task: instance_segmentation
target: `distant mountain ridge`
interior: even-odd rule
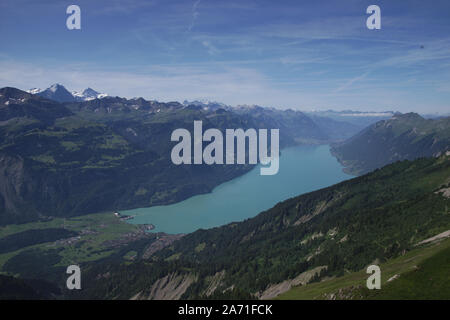
[[[59,102],[74,102],[87,101],[95,99],[100,99],[109,96],[105,93],[100,93],[91,88],[87,88],[81,92],[74,91],[70,92],[61,84],[56,83],[44,90],[33,88],[26,91],[29,93],[34,94],[49,99]]]
[[[392,111],[378,112],[364,112],[351,110],[337,111],[332,110],[304,112],[299,110],[285,109],[280,109],[247,104],[232,106],[220,102],[203,99],[198,99],[193,101],[185,100],[181,103],[177,102],[169,102],[164,104],[169,104],[177,108],[185,108],[207,112],[217,112],[226,111],[235,113],[241,115],[249,115],[254,113],[261,116],[265,113],[264,118],[277,116],[280,129],[284,128],[282,119],[293,123],[301,118],[302,122],[307,118],[313,122],[308,125],[317,127],[307,135],[314,136],[315,143],[319,140],[323,142],[329,140],[338,141],[342,141],[352,136],[367,126],[380,120],[389,118],[396,113]],[[26,91],[32,94],[63,103],[73,103],[91,101],[108,97],[108,100],[83,106],[79,106],[79,109],[92,110],[93,109],[101,114],[106,113],[111,114],[119,112],[123,113],[133,110],[142,110],[149,109],[149,105],[157,106],[161,102],[155,101],[148,101],[141,97],[129,99],[117,97],[112,97],[89,88],[81,92],[74,91],[70,92],[61,84],[55,84],[45,90],[38,89],[34,88]],[[288,114],[295,117],[293,119],[284,118]],[[150,108],[149,112],[157,112],[157,109]],[[307,143],[313,140],[302,140]],[[320,135],[317,131],[321,131]]]
[[[91,88],[87,88],[80,92],[73,91],[72,94],[75,98],[76,97],[80,98],[81,101],[87,101],[95,99],[100,99],[108,96],[108,94],[98,92]]]
[[[324,111],[309,111],[304,113],[313,119],[329,119],[340,122],[348,123],[355,127],[359,128],[358,132],[368,126],[379,121],[388,119],[399,113],[394,111],[383,111],[379,112],[371,111],[365,111],[345,110],[341,111],[329,110]]]
[[[345,167],[347,172],[358,174],[366,173],[390,163],[400,160],[412,160],[421,157],[425,157],[438,156],[450,150],[450,117],[434,119],[426,119],[415,113],[408,113],[404,114],[397,114],[390,119],[380,121],[370,126],[351,138],[341,143],[334,144],[331,151]]]
[[[278,114],[282,113],[289,114],[301,113],[311,119],[320,129],[325,136],[331,137],[331,140],[340,141],[347,139],[366,127],[378,121],[390,118],[398,112],[390,111],[384,111],[380,112],[366,111],[368,112],[351,110],[337,111],[332,110],[320,111],[304,111],[288,109],[279,109],[268,107],[264,107],[257,105],[239,105],[233,106],[218,102],[200,99],[200,100],[189,101],[185,100],[183,103],[184,106],[193,108],[194,107],[207,111],[213,111],[222,109],[242,114],[258,113],[262,110],[269,114]]]

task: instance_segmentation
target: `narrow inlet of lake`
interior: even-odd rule
[[[174,204],[121,211],[124,215],[136,216],[127,222],[134,224],[154,224],[153,232],[163,232],[171,234],[182,233],[189,233],[201,228],[205,229],[219,226],[253,217],[259,213],[272,207],[279,202],[298,195],[332,185],[352,177],[342,172],[342,167],[330,153],[328,144],[318,146],[299,146],[283,149],[280,159],[279,171],[276,175],[268,176],[262,176],[258,166],[242,176],[217,186],[211,193],[198,195]]]

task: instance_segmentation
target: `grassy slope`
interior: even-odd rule
[[[328,299],[333,294],[338,298],[369,299],[450,299],[450,238],[443,241],[412,250],[404,255],[388,261],[380,265],[381,273],[381,290],[369,290],[365,287],[368,276],[363,270],[340,277],[293,288],[276,298],[282,300],[307,299]],[[393,275],[401,275],[397,279],[387,282]]]
[[[126,299],[145,287],[171,270],[197,270],[207,277],[214,275],[217,271],[226,270],[225,287],[234,285],[251,293],[271,283],[276,283],[292,277],[305,270],[334,261],[336,265],[331,276],[339,276],[338,272],[341,268],[358,270],[376,258],[390,257],[426,238],[449,229],[448,199],[434,193],[438,187],[448,183],[450,174],[449,157],[439,159],[426,159],[395,164],[366,176],[350,180],[328,188],[287,200],[255,218],[219,228],[193,233],[156,256],[155,262],[145,261],[140,265],[131,264],[129,269],[123,268],[118,269],[116,281],[120,281],[116,288]],[[62,259],[50,265],[66,266],[75,262],[83,262],[100,259],[113,253],[102,242],[116,238],[138,227],[118,221],[111,213],[106,213],[65,219],[67,228],[79,232],[88,230],[98,233],[82,235],[82,240],[73,244],[56,246]],[[358,272],[330,281],[306,286],[301,290],[313,290],[307,298],[326,298],[322,289],[323,285],[336,289],[364,285],[367,275],[363,272]],[[64,219],[57,218],[50,221],[0,227],[0,237],[31,229],[55,227],[62,227]],[[10,269],[14,271],[26,262],[33,266],[38,262],[48,269],[48,261],[54,261],[54,248],[48,243],[35,246],[50,255],[37,261],[29,255],[16,260]],[[406,271],[394,264],[391,272],[388,265],[395,260],[388,260],[382,267],[384,281],[395,274]],[[319,208],[324,211],[308,222],[295,226],[293,222]],[[4,266],[8,259],[30,248],[30,247],[0,256],[0,266]],[[110,291],[111,279],[95,281],[95,285]],[[136,248],[130,248],[120,256],[130,258],[135,255]],[[204,287],[199,284],[198,292],[193,290],[191,298],[202,294]],[[305,267],[306,257],[313,252],[318,253]],[[96,297],[105,297],[101,289],[94,288]],[[400,263],[410,256],[416,249],[399,258]],[[367,293],[354,288],[354,293],[360,296]],[[329,195],[341,194],[336,200],[330,200]],[[312,241],[313,235],[320,233],[324,235]],[[98,273],[92,272],[92,276],[95,280]],[[346,235],[349,240],[340,242]],[[111,270],[112,278],[115,271]]]
[[[75,231],[79,233],[89,231],[90,233],[81,234],[81,240],[69,245],[61,243],[54,245],[52,242],[29,246],[18,250],[0,255],[0,270],[8,260],[24,251],[31,249],[39,249],[44,251],[55,249],[60,249],[59,254],[62,258],[58,265],[67,266],[75,261],[78,263],[96,260],[110,255],[112,251],[107,249],[103,244],[105,241],[118,239],[125,234],[138,231],[139,227],[135,225],[129,224],[121,221],[110,212],[106,213],[93,214],[65,219],[61,218],[55,218],[49,221],[41,222],[35,222],[23,224],[13,224],[0,227],[0,238],[28,230],[33,229],[56,228],[60,228],[64,226],[69,230]]]
[[[448,184],[450,175],[450,157],[441,157],[396,163],[364,176],[349,180],[330,187],[289,199],[251,219],[208,230],[200,230],[188,235],[152,256],[151,260],[137,260],[128,266],[103,265],[85,272],[85,277],[94,280],[107,269],[112,277],[89,282],[85,289],[86,297],[104,298],[117,297],[126,299],[149,288],[154,281],[172,272],[198,274],[199,280],[188,289],[184,298],[204,298],[212,278],[219,272],[225,273],[212,298],[216,299],[241,297],[236,295],[220,295],[228,288],[232,287],[248,296],[263,291],[272,284],[277,284],[319,266],[327,265],[328,269],[321,277],[340,277],[350,272],[356,272],[377,260],[381,263],[388,263],[392,259],[415,249],[414,245],[420,241],[450,229],[450,200],[435,192]],[[368,279],[363,272],[363,279]]]

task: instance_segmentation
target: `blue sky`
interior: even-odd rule
[[[249,104],[305,110],[318,109],[397,110],[402,112],[413,111],[424,113],[450,113],[450,1],[306,0],[289,1],[205,0],[183,1],[157,0],[90,0],[86,1],[28,0],[3,0],[0,4],[0,86],[13,86],[23,89],[35,87],[45,88],[56,82],[64,84],[69,90],[79,90],[88,87],[113,95],[128,97],[140,96],[163,101],[203,99],[214,100],[234,105]],[[67,30],[66,25],[66,9],[72,3],[81,7],[81,30]],[[371,3],[381,7],[381,30],[368,30],[366,26],[366,9]]]

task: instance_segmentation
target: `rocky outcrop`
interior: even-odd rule
[[[136,294],[130,299],[137,300],[179,300],[186,291],[191,284],[196,280],[195,276],[191,274],[186,274],[172,273],[157,280],[146,293],[142,292]]]
[[[262,292],[255,294],[260,299],[272,299],[281,294],[289,290],[295,286],[304,285],[311,281],[311,279],[322,271],[327,269],[327,266],[320,266],[313,269],[303,272],[293,279],[289,279],[277,284],[270,285],[267,289]]]

